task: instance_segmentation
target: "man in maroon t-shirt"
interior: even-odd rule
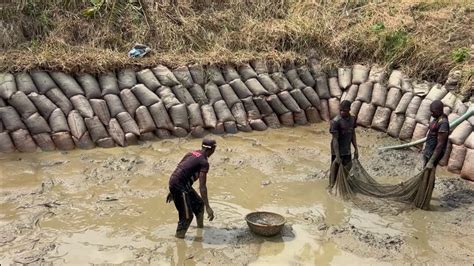
[[[169,187],[170,193],[167,198],[167,202],[174,201],[176,209],[178,210],[179,220],[176,233],[176,237],[183,238],[193,219],[193,213],[196,217],[198,229],[203,227],[204,211],[204,206],[208,214],[208,217],[211,222],[214,218],[214,213],[208,202],[206,182],[209,167],[208,158],[214,153],[216,146],[215,140],[205,139],[202,142],[202,149],[193,151],[186,154],[180,162],[170,178],[169,183]],[[199,183],[200,197],[192,186],[194,182],[199,179]]]

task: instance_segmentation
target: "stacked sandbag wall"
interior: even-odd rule
[[[15,73],[0,73],[0,152],[32,152],[39,148],[45,151],[55,150],[88,149],[98,146],[103,148],[132,145],[144,140],[186,136],[201,137],[208,133],[218,134],[244,132],[327,121],[338,115],[340,101],[346,99],[352,101],[351,112],[357,116],[358,125],[386,132],[391,136],[405,140],[421,138],[426,134],[430,117],[429,104],[436,99],[442,99],[451,118],[466,111],[467,107],[457,97],[440,85],[412,81],[395,69],[389,76],[382,67],[357,65],[324,72],[318,61],[309,59],[305,64],[290,62],[283,63],[258,60],[246,64],[201,66],[196,64],[170,69],[162,65],[137,71],[126,69],[94,75],[86,73],[69,74],[60,72],[35,71]],[[444,160],[449,170],[458,173],[467,178],[474,179],[473,169],[465,162],[474,159],[472,130],[474,117],[457,128],[450,136],[450,157]]]

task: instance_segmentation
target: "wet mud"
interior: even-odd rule
[[[417,210],[402,204],[361,197],[354,201],[344,201],[328,193],[326,177],[330,158],[328,128],[323,125],[308,126],[222,136],[214,136],[218,143],[217,152],[210,159],[211,168],[208,177],[208,191],[216,217],[214,221],[205,223],[204,229],[198,229],[193,223],[184,240],[174,239],[177,217],[173,204],[165,204],[168,177],[185,152],[199,147],[200,139],[173,139],[146,143],[128,148],[98,149],[82,151],[0,155],[0,264],[46,263],[63,264],[117,263],[192,265],[201,264],[246,264],[257,265],[280,264],[304,265],[347,264],[413,264],[424,263],[469,265],[473,263],[472,244],[474,240],[474,185],[439,168],[430,212]],[[383,182],[396,183],[416,174],[421,168],[419,152],[414,150],[380,152],[376,147],[398,143],[379,132],[358,128],[361,161],[371,175]],[[258,210],[275,211],[288,219],[281,235],[269,238],[258,237],[250,232],[244,220],[245,214]]]

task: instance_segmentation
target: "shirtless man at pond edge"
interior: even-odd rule
[[[340,164],[347,168],[351,168],[351,142],[354,147],[354,159],[358,159],[358,150],[355,131],[356,125],[356,118],[350,114],[350,108],[352,103],[347,100],[343,100],[340,105],[340,114],[334,118],[331,122],[330,127],[330,133],[332,134],[331,149],[331,164],[335,161]],[[332,189],[335,184],[335,179],[331,178],[336,176],[335,174],[330,176],[329,189]],[[334,169],[336,174],[339,169]]]
[[[214,153],[216,146],[215,140],[205,139],[202,142],[202,146],[201,150],[197,150],[187,153],[180,162],[170,178],[169,183],[169,192],[166,202],[174,201],[179,216],[179,220],[175,236],[178,238],[184,238],[187,231],[193,219],[193,213],[196,217],[198,228],[203,228],[204,210],[204,206],[207,212],[209,221],[214,220],[214,214],[212,209],[209,204],[207,193],[206,179],[209,168],[208,158]],[[199,179],[199,183],[200,197],[192,186],[194,182]]]

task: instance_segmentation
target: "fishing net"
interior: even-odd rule
[[[357,193],[378,198],[389,199],[414,205],[415,207],[423,209],[429,209],[429,205],[434,187],[435,179],[435,168],[431,169],[425,169],[416,175],[398,184],[384,184],[378,183],[375,179],[370,176],[357,159],[353,159],[350,165],[342,166],[338,162],[334,161],[330,170],[330,187],[334,188],[336,194],[346,199],[351,198]]]

